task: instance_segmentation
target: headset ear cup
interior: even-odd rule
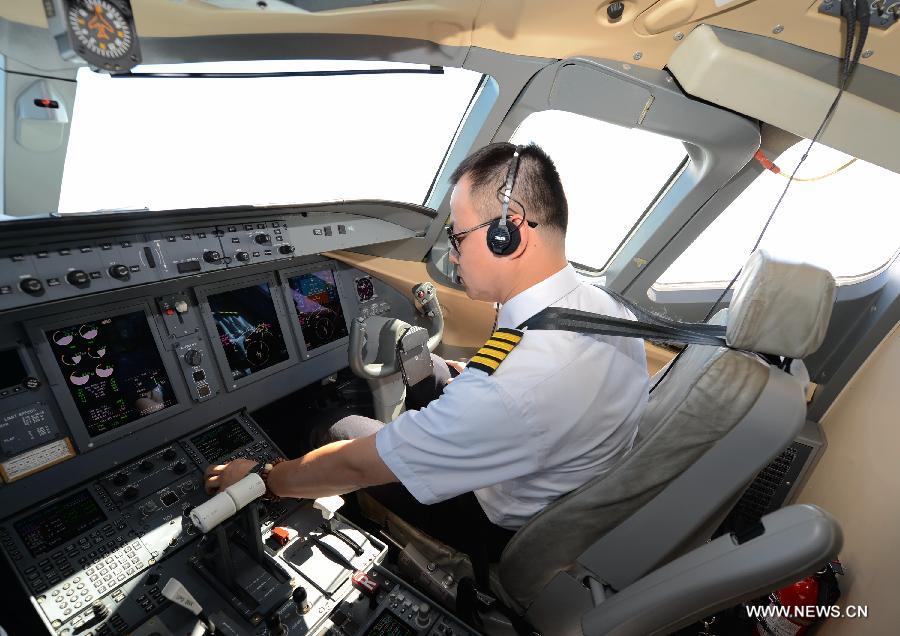
[[[499,219],[491,223],[488,229],[487,236],[487,241],[489,249],[495,254],[499,256],[504,256],[514,251],[519,245],[521,240],[519,228],[514,223],[509,222],[504,226],[500,225]]]

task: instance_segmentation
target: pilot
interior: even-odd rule
[[[448,363],[462,372],[450,382],[446,364],[438,364],[442,377],[435,387],[440,395],[419,410],[408,410],[387,424],[356,415],[334,424],[331,437],[338,439],[297,458],[261,469],[268,491],[278,497],[313,498],[365,489],[396,514],[432,536],[471,555],[473,562],[495,561],[516,530],[547,505],[607,470],[632,447],[648,397],[648,376],[642,340],[586,335],[563,331],[520,331],[520,324],[549,305],[633,319],[633,315],[604,291],[585,282],[567,261],[565,247],[568,213],[563,187],[553,161],[538,147],[496,143],[482,148],[464,160],[451,176],[451,256],[470,299],[500,303],[495,332],[465,367]],[[207,468],[206,489],[212,493],[241,479],[255,465],[251,460],[241,459]],[[510,198],[506,227],[502,225],[504,193]]]

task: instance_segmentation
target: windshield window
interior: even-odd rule
[[[394,69],[404,73],[258,78],[114,78],[81,68],[59,201],[60,214],[119,209],[161,210],[239,205],[292,204],[357,199],[383,199],[421,205],[482,75],[468,70],[448,68],[441,73],[408,73],[412,70],[427,71],[427,66],[379,62],[282,61],[173,65],[135,68],[135,72],[266,72]]]

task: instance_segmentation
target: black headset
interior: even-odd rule
[[[499,256],[504,256],[514,251],[519,246],[521,239],[519,227],[512,223],[507,222],[510,200],[518,169],[522,146],[516,146],[509,168],[503,193],[502,208],[502,216],[491,223],[487,232],[487,245],[492,252]]]

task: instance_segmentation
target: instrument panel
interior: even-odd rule
[[[57,235],[49,234],[32,248],[0,248],[1,284],[0,313],[0,504],[5,512],[36,504],[38,493],[52,492],[58,479],[85,479],[93,470],[85,455],[114,466],[122,455],[146,448],[161,435],[171,440],[204,422],[241,408],[257,408],[347,367],[348,326],[354,317],[395,313],[399,318],[415,318],[414,308],[404,296],[359,271],[310,250],[362,243],[362,231],[378,228],[371,236],[381,240],[411,233],[403,227],[374,218],[301,212],[281,219],[173,229],[115,237],[73,232],[63,248]]]
[[[20,346],[4,350],[6,391],[16,399],[16,407],[0,415],[0,469],[8,484],[77,453],[86,453],[155,423],[164,421],[225,393],[233,392],[332,350],[339,367],[306,365],[319,378],[346,366],[347,325],[363,308],[351,292],[344,291],[360,273],[335,261],[320,260],[311,264],[234,278],[206,285],[190,286],[174,294],[141,297],[131,302],[104,304],[84,311],[38,317],[23,325],[28,340]],[[42,458],[33,456],[25,471],[17,465],[23,455],[64,438],[72,443]],[[378,312],[387,313],[392,305],[379,302]]]
[[[219,225],[190,224],[188,228],[110,235],[74,232],[63,240],[58,233],[32,240],[33,248],[9,248],[10,234],[0,241],[0,490],[0,549],[49,634],[188,634],[195,618],[163,595],[165,582],[177,578],[209,609],[218,634],[364,634],[390,629],[417,634],[470,633],[423,598],[415,607],[396,598],[412,599],[415,593],[379,565],[387,546],[337,516],[327,525],[308,502],[276,502],[252,507],[256,516],[232,520],[222,533],[200,534],[185,514],[208,498],[201,487],[204,467],[239,456],[268,460],[282,453],[248,414],[346,368],[350,322],[359,316],[390,315],[414,323],[418,315],[407,297],[364,272],[320,255],[320,251],[363,243],[361,231],[372,225],[379,241],[410,237],[409,229],[377,219],[338,215],[294,214],[281,219]],[[254,550],[250,528],[257,528],[265,548]]]

